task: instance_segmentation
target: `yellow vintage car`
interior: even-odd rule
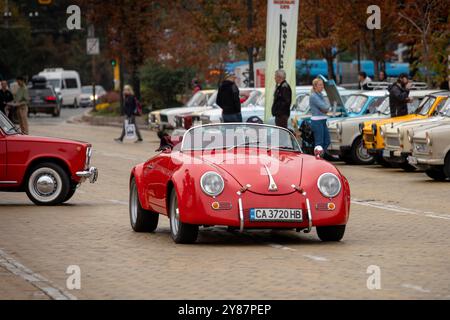
[[[384,137],[381,133],[381,126],[385,125],[428,118],[434,115],[438,106],[439,106],[442,101],[448,98],[448,93],[436,93],[428,95],[421,103],[415,111],[409,115],[365,122],[360,124],[360,129],[363,135],[364,145],[370,154],[376,157],[382,165],[384,164],[383,157],[383,152],[385,145]]]

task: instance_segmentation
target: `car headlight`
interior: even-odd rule
[[[364,123],[360,123],[359,126],[360,133],[362,134],[364,130]]]
[[[337,132],[341,135],[343,130],[342,129],[342,124],[338,123],[336,125]]]
[[[407,130],[407,134],[408,140],[411,144],[413,141],[413,132],[409,130]]]
[[[207,172],[201,177],[200,181],[201,187],[204,193],[210,196],[217,196],[221,194],[223,192],[224,188],[224,180],[218,173],[210,171],[212,172]]]
[[[377,125],[376,124],[372,124],[372,131],[374,135],[377,135]]]
[[[340,181],[339,178],[335,175],[331,173],[325,173],[319,177],[317,184],[319,189],[323,196],[327,198],[332,198],[336,197],[340,193],[342,186]]]
[[[432,146],[432,140],[430,135],[427,131],[426,135],[426,139],[427,143],[428,146]]]

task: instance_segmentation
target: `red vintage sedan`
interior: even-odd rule
[[[57,205],[68,201],[74,194],[78,186],[87,179],[92,183],[97,182],[98,170],[94,167],[89,167],[92,154],[92,148],[90,144],[62,139],[39,137],[20,134],[19,132],[4,114],[0,111],[0,192],[26,192],[30,200],[39,205]]]
[[[294,229],[309,233],[314,226],[321,241],[339,241],[343,238],[349,217],[350,205],[350,188],[347,180],[335,166],[325,161],[319,156],[312,156],[303,154],[297,141],[290,131],[275,126],[241,123],[204,125],[188,130],[181,141],[172,148],[169,143],[166,149],[156,156],[132,169],[130,180],[130,199],[129,206],[131,226],[137,232],[153,232],[157,228],[159,215],[169,216],[171,235],[175,243],[192,243],[196,241],[200,226],[226,226],[244,231],[250,229]]]

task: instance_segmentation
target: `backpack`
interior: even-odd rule
[[[134,112],[134,115],[137,116],[142,116],[142,106],[138,99],[135,96],[134,100],[135,99],[136,108]]]

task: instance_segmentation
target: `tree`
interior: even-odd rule
[[[336,79],[333,63],[337,55],[347,50],[349,44],[345,35],[344,25],[345,21],[345,12],[339,10],[340,6],[339,1],[329,0],[304,0],[300,2],[299,25],[299,41],[298,45],[300,53],[303,53],[303,57],[308,58],[310,52],[315,53],[327,61],[329,79]]]
[[[433,0],[423,0],[419,2],[409,0],[405,0],[401,10],[398,14],[405,23],[402,29],[406,37],[419,44],[421,54],[418,60],[424,68],[424,73],[427,84],[431,87],[433,75],[433,65],[438,61],[442,61],[439,56],[445,55],[446,45],[448,48],[448,40],[450,36],[450,21],[449,19],[450,5],[448,1]]]

